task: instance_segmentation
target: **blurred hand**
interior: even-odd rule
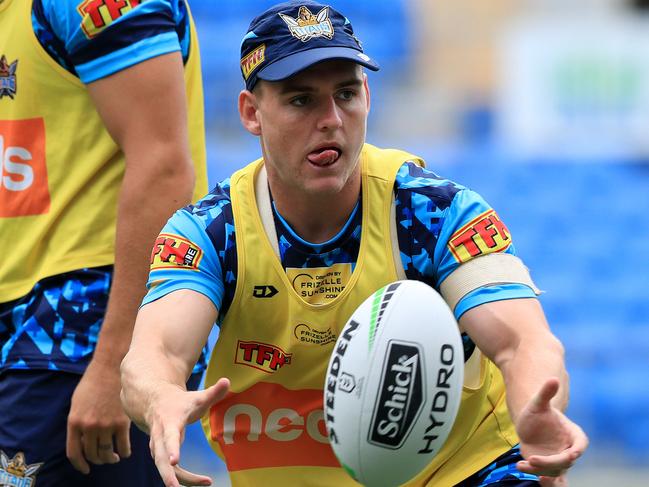
[[[517,464],[517,468],[523,472],[540,475],[542,487],[567,487],[566,472],[583,453],[588,445],[587,437],[581,428],[566,417],[563,412],[551,405],[551,400],[557,393],[559,389],[559,380],[555,378],[549,378],[521,412],[516,423],[516,429],[520,439],[521,453],[524,459]]]
[[[130,421],[123,410],[120,399],[120,381],[119,366],[112,366],[91,361],[81,380],[73,393],[67,426],[66,454],[74,468],[85,474],[90,472],[89,462],[99,465],[117,463],[122,458],[130,457],[131,451],[129,433]]]
[[[188,486],[204,486],[211,485],[212,481],[208,476],[196,474],[183,469],[179,466],[180,456],[180,446],[183,442],[186,425],[195,422],[205,414],[212,406],[224,398],[228,391],[230,383],[228,379],[221,378],[216,384],[202,391],[187,391],[174,387],[167,389],[151,402],[151,406],[147,415],[147,422],[150,432],[150,449],[156,465],[166,487],[178,487],[182,484]]]

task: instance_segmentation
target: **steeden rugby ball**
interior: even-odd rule
[[[324,389],[324,413],[329,439],[335,454],[348,473],[362,484],[370,486],[396,486],[406,482],[422,471],[441,449],[453,425],[461,400],[464,366],[462,342],[457,322],[443,298],[431,287],[418,281],[409,280],[394,282],[377,291],[361,304],[348,321],[338,338],[329,362]]]

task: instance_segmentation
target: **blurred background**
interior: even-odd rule
[[[330,4],[348,15],[367,52],[381,63],[381,72],[369,74],[372,99],[368,141],[383,147],[397,147],[423,156],[432,170],[478,191],[494,206],[511,231],[518,251],[544,294],[541,299],[555,334],[564,342],[572,386],[569,414],[588,432],[592,445],[570,477],[572,487],[612,486],[629,487],[648,485],[649,463],[649,0],[489,0],[333,0]],[[239,45],[251,19],[276,1],[270,0],[190,0],[201,43],[205,96],[210,184],[214,184],[259,155],[258,143],[239,124],[236,99],[243,85],[239,67]],[[218,485],[228,485],[223,466],[210,451],[198,425],[189,428],[183,454],[184,465],[216,476]]]

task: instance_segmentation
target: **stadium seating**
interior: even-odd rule
[[[256,15],[277,2],[270,0],[248,0],[244,2],[236,0],[194,0],[190,3],[196,23],[202,51],[202,62],[205,91],[206,121],[213,130],[223,129],[237,115],[236,98],[243,85],[239,69],[239,53],[240,43],[247,30],[249,21]],[[412,39],[406,21],[408,13],[406,0],[369,1],[365,0],[338,0],[332,4],[345,13],[352,21],[357,35],[362,41],[365,50],[380,63],[382,71],[374,77],[373,90],[378,98],[388,88],[383,85],[399,82],[397,77],[408,65]],[[377,104],[377,111],[382,106]]]

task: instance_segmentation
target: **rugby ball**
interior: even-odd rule
[[[324,413],[328,436],[334,452],[344,469],[357,481],[367,486],[396,486],[406,482],[422,471],[441,449],[453,425],[461,399],[464,367],[463,346],[457,322],[444,300],[433,288],[419,281],[407,280],[392,283],[377,291],[362,303],[348,320],[337,340],[328,365],[324,389]]]

